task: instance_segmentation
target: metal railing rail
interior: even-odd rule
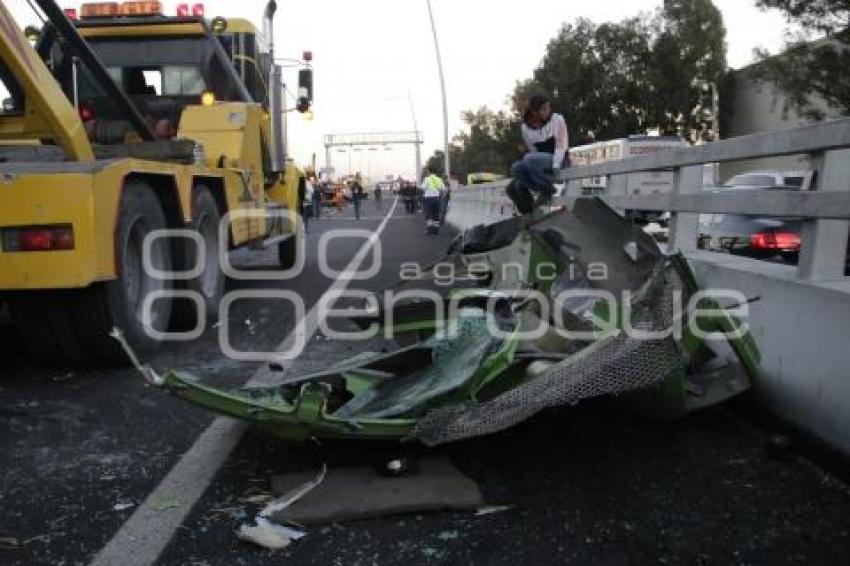
[[[673,149],[654,155],[628,158],[580,168],[562,170],[560,176],[562,180],[668,169],[719,162],[719,163],[762,158],[816,153],[850,147],[850,118],[817,123],[787,130],[770,131],[738,137],[698,146]]]

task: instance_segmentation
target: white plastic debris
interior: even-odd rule
[[[513,509],[513,506],[508,505],[506,506],[491,506],[483,507],[477,510],[475,514],[477,516],[485,516],[505,512]]]
[[[116,340],[121,346],[133,365],[142,375],[148,383],[158,387],[164,385],[164,379],[155,372],[150,366],[142,365],[140,361],[124,336],[124,334],[119,328],[115,327],[110,333],[110,337]]]
[[[287,508],[305,496],[322,483],[327,472],[327,466],[323,465],[319,473],[315,479],[302,485],[283,496],[271,502],[259,513],[258,518],[267,518],[274,514]]]
[[[113,506],[113,510],[116,511],[120,512],[135,507],[135,504],[130,502],[131,503],[118,503]]]
[[[269,516],[290,506],[302,498],[322,483],[327,472],[327,466],[324,465],[314,480],[307,482],[280,498],[268,503],[262,511],[256,517],[256,526],[242,524],[236,533],[239,539],[250,542],[271,550],[279,550],[287,547],[294,541],[303,538],[307,533],[293,528],[275,524],[269,520]]]
[[[275,524],[262,517],[256,518],[256,526],[251,526],[247,524],[242,524],[236,533],[239,539],[272,550],[280,550],[289,546],[292,541],[298,540],[306,536],[305,532]]]

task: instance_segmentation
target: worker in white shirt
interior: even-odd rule
[[[429,169],[429,175],[422,181],[423,197],[423,207],[426,219],[426,233],[430,235],[435,235],[439,233],[442,196],[446,189],[445,185],[442,179],[437,175],[433,169]]]
[[[524,145],[527,152],[523,159],[514,163],[511,169],[512,180],[507,189],[508,194],[522,214],[528,214],[534,211],[535,202],[529,190],[538,193],[536,206],[550,204],[555,192],[553,182],[555,173],[567,165],[569,138],[567,125],[563,116],[552,112],[550,101],[543,95],[535,95],[530,98],[521,129]]]
[[[307,231],[309,219],[313,215],[314,197],[315,191],[314,186],[310,178],[307,178],[305,182],[305,189],[302,202],[302,215],[305,231]]]

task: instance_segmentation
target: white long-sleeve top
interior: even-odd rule
[[[314,188],[312,183],[309,180],[305,182],[304,205],[311,205],[314,192]]]
[[[531,128],[526,124],[522,124],[522,136],[525,144],[531,153],[549,153],[553,155],[553,169],[557,170],[562,167],[569,145],[569,135],[566,121],[562,115],[553,113],[547,123],[538,129]]]

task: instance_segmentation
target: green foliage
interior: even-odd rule
[[[757,5],[762,8],[769,9],[778,9],[784,11],[790,19],[800,24],[807,29],[832,34],[846,30],[850,27],[850,0],[757,0]]]
[[[650,94],[647,104],[649,111],[649,121],[666,133],[674,133],[688,137],[709,117],[704,113],[694,113],[695,109],[702,107],[710,108],[710,85],[718,85],[722,82],[727,68],[726,55],[726,31],[722,16],[711,0],[665,0],[660,20],[654,23],[659,27],[652,51],[652,62],[649,67],[648,90]]]
[[[791,22],[798,23],[805,32],[825,35],[823,39],[811,43],[809,35],[799,36],[788,42],[783,53],[775,56],[763,50],[759,52],[761,64],[754,69],[754,77],[775,83],[787,96],[786,110],[791,108],[812,119],[823,119],[825,114],[813,103],[813,95],[822,99],[845,114],[850,114],[850,74],[846,73],[850,64],[850,0],[758,0],[757,4],[762,8],[783,10]]]
[[[588,20],[581,19],[573,24],[566,24],[549,44],[541,65],[534,73],[533,81],[524,85],[526,89],[537,89],[551,96],[554,108],[566,115],[572,139],[577,145],[597,139],[619,138],[645,129],[648,94],[641,91],[645,88],[650,57],[649,30],[640,19],[627,20],[621,23],[597,25]]]
[[[469,132],[456,136],[452,150],[453,172],[462,178],[469,172],[482,171],[506,174],[511,162],[520,156],[520,110],[531,93],[543,92],[550,97],[554,110],[566,116],[572,146],[600,140],[620,138],[659,129],[663,132],[689,136],[711,118],[703,108],[711,108],[706,102],[707,85],[721,83],[726,74],[725,29],[721,14],[711,0],[664,0],[663,7],[654,14],[641,14],[618,23],[597,24],[587,19],[566,23],[549,43],[541,62],[528,79],[518,82],[510,98],[511,110],[497,112],[484,108],[463,114]]]

